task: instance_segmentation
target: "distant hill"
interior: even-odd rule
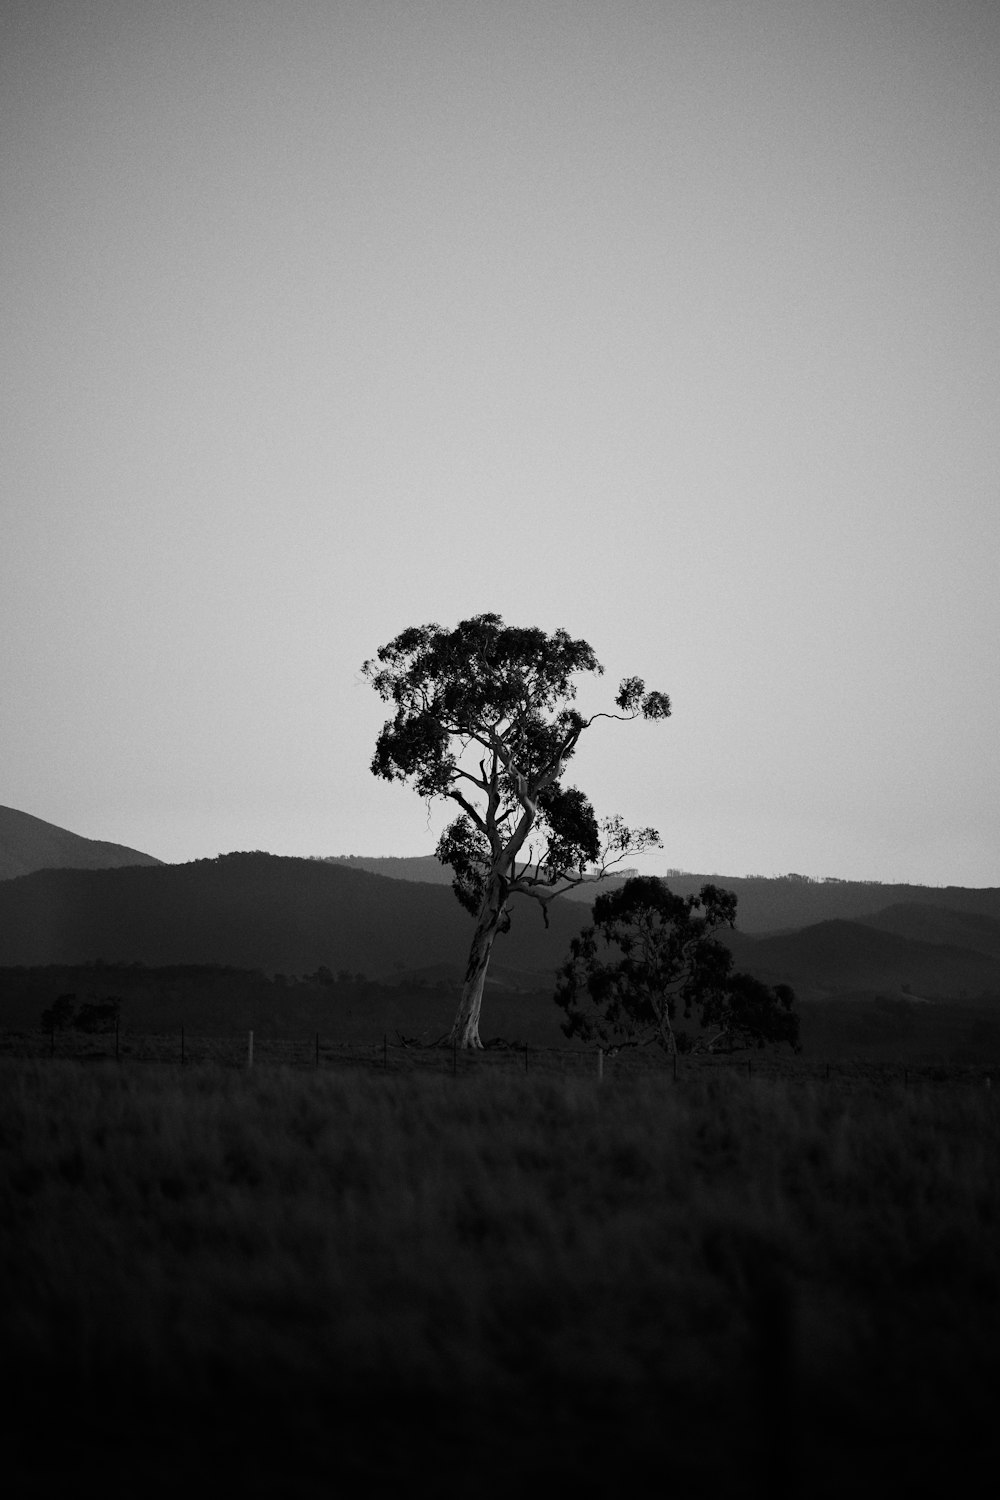
[[[410,975],[461,978],[473,924],[447,887],[393,880],[324,861],[238,853],[184,864],[97,870],[45,870],[0,883],[0,965],[80,964],[98,960],[149,964],[218,964],[292,974],[311,972],[322,965],[378,978],[402,978]],[[547,985],[588,912],[568,904],[552,912],[547,930],[534,903],[525,903],[515,915],[511,932],[497,940],[490,977],[495,985],[531,989],[541,982]]]
[[[891,908],[864,921],[829,920],[780,935],[758,937],[738,932],[730,942],[737,964],[771,983],[789,982],[804,1002],[812,998],[849,993],[877,992],[926,998],[975,998],[992,994],[1000,1004],[1000,949],[990,951],[954,942],[925,941],[892,929],[897,924],[908,925],[895,914],[910,908]],[[956,926],[971,925],[978,934],[979,922],[969,923],[958,913]],[[938,934],[952,935],[944,923],[938,923]],[[994,924],[982,918],[988,933]]]
[[[87,838],[12,808],[0,807],[0,880],[11,879],[43,869],[67,868],[93,870],[130,866],[154,866],[163,863],[150,855],[121,845]]]
[[[738,926],[744,932],[771,933],[832,919],[855,920],[893,905],[928,906],[992,917],[1000,923],[1000,888],[930,887],[857,881],[813,880],[798,875],[741,877],[668,871],[664,877],[671,889],[680,894],[696,893],[706,882],[722,886],[738,894]],[[328,856],[326,861],[404,881],[450,885],[452,873],[432,855],[408,857],[351,856]],[[599,891],[622,884],[634,871],[622,870],[600,883],[568,892],[562,900],[592,904]]]
[[[294,975],[310,973],[322,966],[391,983],[452,985],[461,979],[472,929],[471,919],[441,883],[395,880],[352,867],[350,863],[243,852],[185,864],[91,870],[44,870],[0,883],[0,966],[92,963],[217,964]],[[845,993],[902,993],[958,999],[1000,994],[1000,924],[987,915],[903,902],[853,921],[836,918],[769,935],[739,931],[727,936],[738,964],[771,983],[790,983],[804,1002]],[[489,977],[493,992],[548,989],[574,935],[589,918],[586,904],[556,901],[547,930],[534,903],[516,903],[511,933],[497,940]]]
[[[451,1019],[473,922],[442,883],[394,880],[340,863],[245,852],[179,865],[147,865],[96,870],[48,869],[0,882],[0,971],[0,1027],[35,1025],[42,1010],[63,992],[127,995],[131,1030],[259,1028],[262,1035],[322,1032],[357,1038],[440,1035]],[[802,1005],[802,1038],[811,1056],[977,1061],[1000,1056],[1000,924],[988,915],[917,903],[899,903],[853,921],[831,919],[779,934],[729,933],[736,964],[770,983],[791,983]],[[510,933],[498,939],[490,972],[484,1035],[530,1040],[533,1045],[562,1046],[561,1014],[551,1002],[554,973],[590,912],[586,904],[555,903],[546,929],[533,903],[518,904]],[[88,975],[41,967],[94,964],[160,967],[159,977],[100,969]],[[166,971],[176,965],[232,966],[201,981]],[[386,986],[376,994],[359,986],[359,974]],[[334,990],[318,979],[321,967],[340,979]],[[297,987],[280,976],[312,976]]]
[[[403,857],[342,855],[325,857],[325,862],[342,864],[348,867],[386,876],[393,879],[451,886],[453,876],[450,868],[442,864],[435,855]],[[625,870],[608,877],[604,881],[565,892],[565,899],[580,900],[592,903],[598,891],[622,884],[636,870]]]
[[[442,865],[435,855],[404,857],[382,856],[378,857],[342,855],[324,857],[323,862],[344,865],[348,868],[397,880],[450,886],[453,877],[450,868]]]
[[[759,877],[694,874],[667,874],[669,888],[681,894],[695,892],[707,881],[733,891],[738,897],[737,923],[743,932],[773,933],[830,920],[859,920],[892,906],[925,907],[975,914],[1000,920],[1000,888],[935,887],[832,880],[811,880],[799,876]]]
[[[972,911],[957,911],[949,908],[904,902],[860,919],[864,924],[888,933],[929,943],[952,945],[1000,957],[1000,920]]]

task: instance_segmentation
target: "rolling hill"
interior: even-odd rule
[[[446,885],[395,880],[340,863],[244,852],[184,864],[92,870],[44,870],[0,883],[0,966],[129,962],[151,965],[219,964],[274,973],[307,974],[323,966],[387,982],[454,983],[461,979],[473,923]],[[882,993],[957,999],[1000,994],[1000,924],[990,916],[906,902],[870,913],[862,920],[829,919],[784,933],[756,934],[741,930],[727,936],[737,964],[769,982],[791,984],[803,1001],[850,993]],[[587,906],[567,901],[553,905],[547,930],[532,902],[516,903],[511,933],[498,939],[490,975],[491,987],[525,991],[550,988],[571,940],[589,918]]]
[[[886,907],[915,907],[912,928],[906,935],[933,940],[929,932],[921,935],[916,910],[926,907],[990,917],[1000,923],[1000,888],[931,887],[861,881],[813,880],[794,875],[772,877],[668,872],[665,878],[671,889],[682,895],[697,893],[705,883],[715,883],[735,892],[739,900],[738,921],[741,932],[771,933],[835,919],[862,920]],[[405,881],[450,885],[451,874],[433,855],[409,857],[330,856],[327,861]],[[564,900],[592,904],[597,891],[619,884],[632,872],[622,871],[597,887],[582,887],[566,894]]]
[[[738,967],[746,968],[769,983],[790,983],[802,1001],[839,994],[877,992],[921,998],[961,999],[1000,994],[1000,955],[952,942],[931,942],[892,931],[894,907],[865,921],[830,920],[779,935],[760,937],[734,933],[730,942]]]
[[[696,891],[707,881],[724,887],[738,895],[738,923],[741,931],[768,934],[831,920],[860,921],[872,914],[894,906],[930,907],[1000,919],[1000,888],[934,887],[860,881],[812,880],[797,876],[761,877],[738,877],[682,873],[665,877],[671,889],[683,895]]]
[[[0,1027],[37,1025],[37,1016],[65,989],[129,995],[129,1026],[154,1031],[182,1023],[208,1032],[249,1026],[275,1036],[323,1029],[347,1037],[439,1034],[448,1024],[473,924],[445,884],[392,879],[340,862],[243,853],[177,865],[147,864],[91,870],[47,869],[0,881],[0,1000]],[[810,1057],[974,1061],[1000,1057],[1000,923],[988,913],[904,901],[851,920],[833,918],[781,933],[729,933],[736,964],[770,983],[790,983],[801,1001],[803,1042]],[[498,939],[490,972],[485,1036],[517,1037],[542,1046],[562,1046],[561,1015],[551,1001],[554,973],[589,914],[587,904],[555,903],[547,930],[532,903],[517,905],[511,932]],[[337,975],[363,975],[388,987],[345,1003],[343,984],[336,991],[316,987],[321,967]],[[147,966],[160,974],[99,970],[88,975],[52,967],[99,963]],[[231,975],[180,976],[166,965],[233,966]],[[312,976],[285,986],[281,976]]]
[[[100,960],[155,965],[213,963],[288,974],[310,972],[322,965],[382,979],[408,976],[461,977],[473,924],[447,887],[398,881],[322,861],[239,853],[184,864],[97,870],[45,870],[0,883],[0,965],[78,964]],[[548,982],[587,914],[582,907],[554,909],[547,930],[535,905],[526,903],[514,918],[511,933],[498,939],[490,974],[495,984],[529,988]]]
[[[439,885],[450,885],[452,878],[451,870],[445,866],[433,855],[404,857],[339,855],[324,857],[324,862],[342,865],[351,869],[384,876],[391,879]]]
[[[472,924],[449,890],[450,874],[433,856],[407,858],[336,857],[298,860],[253,852],[167,866],[146,853],[83,837],[13,809],[0,807],[0,966],[106,963],[218,964],[288,975],[309,974],[322,966],[390,983],[457,985],[462,975]],[[672,889],[686,895],[710,880],[737,892],[739,930],[727,937],[737,964],[770,983],[790,983],[805,1004],[841,997],[903,996],[977,1002],[1000,997],[1000,890],[883,885],[786,877],[725,877],[673,872],[667,878]],[[548,930],[533,903],[515,902],[512,932],[498,940],[488,981],[494,994],[549,990],[571,939],[588,920],[593,889],[553,904]]]
[[[0,806],[0,880],[11,879],[43,869],[67,868],[93,870],[132,866],[154,866],[163,863],[151,855],[113,843],[89,839],[15,809]]]
[[[450,868],[442,864],[435,855],[417,856],[368,856],[340,855],[324,857],[325,862],[334,863],[399,880],[450,886],[453,878]],[[631,875],[638,873],[635,869],[623,869],[609,876],[603,882],[570,890],[565,893],[565,899],[581,901],[591,904],[598,890],[611,888],[622,883]]]
[[[915,938],[922,942],[953,945],[1000,957],[1000,920],[979,913],[921,904],[901,903],[859,919],[866,925],[905,938]]]

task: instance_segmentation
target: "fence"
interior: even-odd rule
[[[509,1073],[608,1080],[654,1074],[679,1082],[714,1070],[758,1080],[796,1079],[895,1082],[904,1087],[969,1082],[991,1089],[995,1065],[984,1063],[887,1062],[858,1059],[827,1060],[768,1051],[733,1054],[686,1054],[668,1059],[659,1048],[605,1050],[593,1047],[546,1047],[527,1044],[493,1045],[471,1052],[444,1045],[430,1045],[386,1034],[369,1042],[342,1042],[319,1033],[288,1038],[248,1031],[227,1035],[201,1035],[181,1026],[176,1032],[149,1034],[116,1030],[94,1035],[65,1030],[0,1033],[0,1057],[61,1059],[69,1061],[253,1068],[277,1067],[394,1074],[445,1073],[456,1075]]]

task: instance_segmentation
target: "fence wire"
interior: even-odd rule
[[[741,1075],[750,1080],[799,1079],[937,1084],[971,1082],[992,1089],[994,1070],[989,1063],[884,1062],[857,1058],[827,1060],[765,1050],[727,1054],[683,1054],[671,1059],[658,1048],[603,1050],[593,1046],[557,1047],[494,1044],[472,1051],[385,1035],[366,1042],[346,1042],[320,1034],[279,1037],[253,1032],[204,1035],[184,1030],[151,1034],[127,1032],[87,1035],[71,1031],[49,1033],[41,1031],[0,1033],[0,1056],[99,1063],[221,1067],[226,1069],[283,1068],[404,1075],[447,1073],[455,1076],[511,1074],[582,1078],[591,1076],[600,1081],[656,1074],[678,1081],[712,1072]]]

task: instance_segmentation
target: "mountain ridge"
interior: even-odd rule
[[[90,839],[11,807],[0,806],[0,880],[12,879],[41,869],[56,868],[93,869],[160,865],[164,862],[143,852],[108,841]]]
[[[444,885],[396,880],[335,863],[254,852],[230,854],[184,864],[90,870],[44,870],[0,883],[0,967],[132,961],[149,965],[222,964],[274,973],[305,974],[324,966],[395,984],[461,980],[473,922]],[[863,991],[957,999],[966,996],[1000,997],[1000,952],[991,951],[997,925],[990,916],[903,905],[868,914],[866,922],[835,918],[782,933],[754,933],[741,929],[724,935],[737,964],[771,983],[790,983],[802,1000]],[[533,902],[515,903],[511,933],[498,939],[491,971],[493,986],[520,992],[550,987],[572,939],[588,921],[590,911],[579,902],[554,902],[546,928]],[[932,923],[926,936],[912,935],[924,908]],[[970,946],[977,933],[987,939]]]
[[[864,920],[852,921],[836,918],[780,934],[757,936],[736,932],[729,943],[737,963],[771,983],[790,982],[803,1001],[820,996],[870,991],[911,998],[960,998],[993,995],[1000,999],[1000,953],[972,949],[960,942],[940,942],[893,932],[895,907]]]
[[[21,837],[21,851],[64,861],[0,879],[0,965],[19,966],[106,961],[227,964],[275,973],[307,973],[322,966],[392,983],[460,982],[473,923],[451,894],[449,871],[432,856],[299,858],[244,851],[173,865],[121,846],[88,840],[11,809],[0,809],[0,870],[17,861],[4,832]],[[804,999],[848,993],[951,997],[1000,995],[1000,890],[990,888],[889,886],[872,882],[812,881],[800,876],[732,877],[674,871],[663,877],[677,894],[693,894],[710,882],[736,893],[738,930],[725,936],[737,964],[771,983],[790,983]],[[573,938],[587,922],[599,885],[552,903],[547,929],[535,902],[514,902],[512,933],[498,940],[490,973],[491,989],[518,992],[550,986]],[[602,883],[605,889],[627,879],[627,869]]]
[[[716,884],[734,892],[738,898],[738,925],[742,931],[769,933],[836,918],[851,920],[897,905],[930,906],[991,917],[1000,923],[1000,887],[925,886],[902,883],[883,884],[875,881],[817,880],[794,874],[774,876],[737,876],[669,870],[660,876],[678,895],[696,894],[704,884]],[[432,856],[374,856],[340,855],[319,857],[324,861],[406,882],[451,885],[451,872]],[[615,871],[602,882],[568,891],[561,900],[591,904],[599,891],[622,884],[632,871]]]
[[[229,854],[185,864],[91,870],[51,869],[0,882],[0,966],[123,961],[151,964],[212,963],[290,973],[307,972],[321,966],[383,978],[442,964],[464,966],[473,924],[447,887],[400,881],[319,861],[254,852]],[[524,903],[495,951],[496,975],[515,985],[523,972],[525,985],[555,969],[587,914],[583,908],[553,910],[547,930],[533,903]]]

